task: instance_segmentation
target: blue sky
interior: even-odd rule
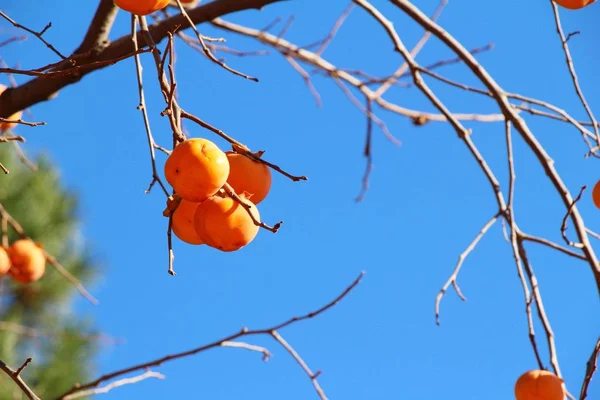
[[[396,148],[376,129],[373,146],[375,165],[365,202],[355,204],[364,168],[365,119],[331,80],[317,76],[314,80],[325,105],[319,109],[299,76],[278,53],[266,57],[228,58],[229,64],[261,79],[257,84],[229,74],[178,42],[177,72],[181,105],[257,150],[267,150],[265,158],[310,180],[296,184],[275,173],[271,194],[259,207],[265,222],[286,221],[276,236],[262,230],[254,242],[239,252],[228,254],[175,241],[177,278],[167,275],[166,221],[161,215],[165,201],[159,191],[143,194],[152,175],[139,111],[133,59],[102,70],[61,91],[57,99],[33,107],[34,119],[48,121],[45,127],[17,129],[26,137],[28,153],[47,152],[56,162],[67,185],[80,194],[83,233],[106,271],[92,290],[102,303],[97,308],[77,299],[77,312],[93,318],[104,333],[125,339],[127,343],[103,348],[97,361],[99,374],[207,343],[245,327],[262,328],[324,305],[365,269],[364,282],[343,302],[318,318],[281,331],[313,370],[323,370],[319,380],[330,399],[383,399],[387,398],[501,400],[512,398],[514,380],[524,371],[537,367],[528,339],[522,292],[508,243],[503,240],[500,224],[494,226],[467,261],[458,282],[469,300],[463,304],[451,290],[442,304],[442,325],[434,325],[434,298],[466,246],[496,210],[494,196],[481,171],[449,125],[435,122],[417,129],[406,118],[376,110],[403,144]],[[494,51],[477,56],[504,89],[549,101],[582,119],[586,117],[571,86],[548,0],[450,1],[439,22],[469,49],[494,42]],[[156,368],[168,377],[165,381],[147,381],[113,391],[102,397],[113,400],[137,398],[285,399],[290,400],[317,398],[309,380],[283,349],[267,338],[256,337],[247,341],[268,347],[275,356],[265,365],[257,354],[235,349],[217,349]],[[598,295],[587,265],[535,245],[527,246],[554,330],[561,368],[571,392],[578,393],[587,360],[599,332]],[[565,210],[539,165],[520,139],[514,139],[517,175],[516,214],[522,230],[560,242],[560,224]],[[379,76],[391,72],[401,63],[387,36],[373,20],[357,8],[323,56],[340,67],[366,70]],[[18,21],[37,30],[53,21],[45,37],[66,53],[76,47],[94,11],[94,2],[7,1],[2,9]],[[526,119],[553,158],[557,168],[573,193],[598,181],[598,160],[584,159],[585,146],[574,127],[534,116]],[[287,39],[305,45],[324,36],[348,2],[307,0],[285,2],[228,18],[260,29],[277,16],[296,16]],[[588,101],[596,112],[600,106],[600,90],[597,77],[600,4],[581,11],[560,10],[565,32],[582,31],[569,42]],[[473,138],[506,188],[507,178],[503,124],[466,123],[474,131]],[[165,107],[158,91],[151,57],[144,55],[145,79],[152,126],[158,143],[170,143],[169,122],[157,114]],[[41,44],[32,39],[3,48],[2,58],[31,69],[56,60]],[[491,101],[431,82],[431,86],[454,112],[496,112]],[[407,47],[414,44],[423,32],[388,2],[373,2],[392,19]],[[432,110],[431,105],[415,90],[393,89],[386,98],[413,109]],[[417,58],[425,65],[453,55],[433,39]],[[588,192],[579,206],[590,228],[600,231],[600,212],[593,206]],[[472,85],[477,81],[460,65],[439,72]],[[255,42],[227,34],[231,47],[251,50],[261,48]],[[111,39],[127,34],[130,17],[121,11]],[[212,134],[188,123],[189,133],[225,144]],[[438,1],[417,1],[417,5],[430,14]],[[600,397],[600,386],[594,381],[588,398]],[[204,34],[218,36],[220,32],[201,26]],[[541,327],[537,326],[541,348],[545,349]],[[2,36],[15,32],[3,25]]]

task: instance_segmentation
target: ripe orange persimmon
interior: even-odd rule
[[[185,141],[177,146],[168,158],[164,167],[165,176],[168,182],[183,199],[194,202],[200,202],[215,194],[226,183],[230,170],[229,163],[224,152],[209,140],[201,138],[193,138]]]
[[[272,177],[270,169],[265,165],[259,162],[253,160],[243,155],[231,151],[226,152],[230,167],[230,172],[227,181],[232,187],[237,194],[248,193],[248,198],[256,205],[266,198],[270,190]]]
[[[8,252],[12,265],[9,273],[14,280],[23,283],[29,283],[37,280],[41,278],[45,272],[46,258],[44,253],[40,246],[28,239],[21,239],[16,241],[9,247]]]
[[[257,235],[259,228],[254,222],[244,207],[233,199],[228,197],[224,198],[217,196],[213,196],[198,205],[194,219],[194,224],[196,232],[201,239],[209,246],[225,252],[230,252],[238,250],[251,242]],[[240,196],[245,203],[251,206],[251,211],[258,222],[260,220],[260,215],[255,205],[250,201]]]
[[[592,193],[592,198],[594,203],[596,207],[600,209],[600,179],[595,185],[593,188]]]
[[[0,122],[0,132],[4,132],[12,128],[16,125],[18,125],[16,123]],[[19,111],[4,119],[13,120],[18,120],[20,119],[22,115],[22,111]],[[2,94],[7,88],[6,86],[0,84],[0,94]]]
[[[124,10],[132,13],[138,15],[147,15],[164,8],[169,4],[170,0],[114,0],[115,5]]]
[[[533,370],[525,373],[518,378],[515,385],[515,395],[517,400],[565,400],[565,392],[563,386],[563,380],[549,371],[541,370]]]
[[[597,0],[553,0],[555,3],[565,8],[570,9],[580,9],[592,4]]]
[[[11,264],[10,259],[6,250],[2,247],[0,247],[0,276],[6,275],[10,269],[11,268]]]
[[[199,203],[189,201],[182,199],[179,205],[173,214],[172,219],[172,231],[178,238],[187,243],[195,245],[199,245],[204,243],[196,233],[194,225],[194,217],[197,206],[198,207]]]

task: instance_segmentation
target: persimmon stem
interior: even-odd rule
[[[255,225],[275,233],[277,232],[283,223],[283,220],[277,223],[272,227],[258,220],[252,211],[252,207],[257,207],[250,204],[239,196],[228,183],[224,183],[223,189],[226,194],[237,202],[245,208],[249,215],[252,219]]]

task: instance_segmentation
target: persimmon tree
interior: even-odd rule
[[[579,121],[568,111],[548,102],[504,89],[477,59],[478,54],[492,49],[487,45],[469,50],[437,21],[447,3],[443,0],[432,15],[426,15],[414,1],[390,0],[394,9],[410,19],[423,36],[411,49],[394,26],[394,15],[386,15],[376,3],[365,0],[351,0],[326,36],[304,46],[285,39],[291,20],[276,34],[277,21],[263,28],[230,22],[227,15],[270,6],[278,0],[214,0],[207,3],[172,0],[169,5],[130,10],[146,15],[131,14],[131,33],[115,39],[110,35],[117,13],[126,13],[109,0],[101,0],[78,49],[64,54],[43,36],[50,26],[38,31],[0,11],[3,21],[42,41],[55,56],[57,61],[34,69],[0,68],[8,78],[19,76],[29,79],[0,93],[0,122],[6,125],[0,139],[16,153],[0,152],[6,181],[15,173],[34,177],[41,172],[22,172],[29,162],[19,147],[26,138],[15,133],[19,124],[42,127],[44,121],[30,121],[22,112],[43,101],[60,101],[55,94],[96,71],[123,62],[134,62],[139,99],[140,131],[146,133],[150,181],[147,192],[165,197],[164,217],[168,255],[164,257],[169,275],[176,275],[173,247],[173,233],[191,245],[204,245],[231,252],[251,243],[255,233],[232,234],[231,225],[244,219],[248,232],[255,228],[274,233],[286,227],[279,222],[262,221],[256,210],[270,189],[270,170],[295,182],[306,181],[301,165],[275,165],[263,151],[255,151],[211,122],[211,115],[200,115],[178,99],[176,48],[187,45],[204,55],[214,68],[221,68],[243,80],[259,82],[259,78],[244,72],[242,62],[229,62],[236,55],[251,55],[223,44],[228,36],[241,35],[281,55],[302,78],[318,106],[322,99],[311,78],[319,74],[333,81],[367,121],[364,154],[366,165],[358,200],[362,200],[368,189],[373,164],[372,139],[377,129],[393,144],[400,143],[377,113],[382,110],[412,121],[415,130],[432,123],[444,123],[453,130],[485,178],[494,195],[496,209],[465,250],[457,249],[460,258],[435,299],[435,319],[440,324],[440,306],[450,286],[465,300],[457,281],[465,260],[494,224],[502,224],[522,290],[529,339],[538,370],[551,370],[554,384],[562,379],[555,338],[529,253],[529,246],[542,246],[585,263],[600,295],[600,266],[592,241],[600,238],[586,223],[577,205],[587,187],[572,191],[528,121],[543,117],[576,129],[590,159],[600,158],[600,126],[579,82],[568,42],[572,35],[563,30],[560,18],[561,6],[572,8],[596,7],[589,1],[546,1],[553,12],[559,50],[563,52],[571,82],[588,119]],[[312,312],[260,329],[245,329],[197,348],[119,369],[90,381],[88,374],[61,376],[61,388],[43,392],[42,377],[24,379],[23,369],[35,367],[36,355],[27,355],[27,345],[18,355],[1,353],[3,371],[28,398],[68,399],[103,393],[124,384],[162,376],[151,367],[217,347],[235,347],[257,352],[268,358],[270,351],[249,342],[256,334],[270,337],[296,360],[322,399],[328,398],[318,382],[318,375],[281,335],[281,330],[300,321],[318,316],[348,295],[362,279],[362,273],[330,302]],[[533,155],[564,206],[560,231],[563,243],[526,231],[515,214],[516,169],[513,142],[517,137]],[[383,40],[387,40],[402,62],[397,69],[382,77],[365,71],[336,65],[323,54],[352,13],[363,13],[371,19]],[[188,167],[197,172],[208,164],[197,159],[183,162],[179,154],[190,142],[184,125],[193,124],[231,144],[231,150],[218,154],[232,166],[247,163],[240,168],[247,176],[224,181],[228,170],[213,171],[210,190],[197,194],[201,184],[193,180],[179,183]],[[82,272],[60,263],[62,235],[39,239],[34,228],[24,222],[16,204],[3,198],[0,214],[5,222],[4,236],[8,242],[19,236],[56,244],[47,248],[46,259],[65,281],[90,301],[95,301],[78,279]],[[503,125],[508,182],[501,182],[496,171],[478,148],[475,132],[467,126],[471,122],[495,123]],[[437,94],[432,83],[450,86],[495,105],[496,113],[486,114],[453,111]],[[590,349],[583,382],[563,382],[567,397],[585,399],[596,368],[600,345],[600,338]],[[161,115],[170,122],[170,138],[154,136],[146,105],[147,96],[155,96],[165,101]],[[400,104],[387,99],[386,94],[399,86],[409,86],[426,98],[431,108],[424,110],[410,107],[409,99]],[[416,57],[429,40],[440,41],[454,56],[423,66]],[[444,66],[458,63],[478,82],[472,86],[444,76]],[[143,84],[150,76],[158,81],[160,91],[150,93]],[[203,27],[208,25],[222,32],[222,37],[204,36]],[[156,151],[169,155],[167,166],[158,165]],[[126,9],[136,3],[123,0],[116,3]],[[255,202],[246,200],[248,189],[256,193]],[[6,38],[2,45],[9,45],[17,38]],[[542,325],[542,332],[535,332],[536,320]],[[235,218],[220,217],[228,212],[235,213]],[[36,328],[43,329],[43,321],[37,321]],[[524,376],[541,376],[538,372]],[[152,69],[152,75],[141,73]],[[27,290],[16,286],[15,291]]]

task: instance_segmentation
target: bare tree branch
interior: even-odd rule
[[[102,376],[92,382],[74,385],[71,389],[59,396],[54,400],[64,400],[73,394],[86,390],[96,388],[102,383],[123,375],[157,366],[169,361],[190,356],[218,347],[232,347],[231,342],[239,338],[247,336],[265,335],[272,336],[272,332],[280,330],[288,326],[304,320],[313,318],[328,310],[337,304],[359,284],[364,276],[363,271],[341,294],[327,304],[316,310],[300,316],[291,318],[283,322],[271,327],[263,329],[253,329],[243,328],[238,332],[206,345],[187,351],[165,356],[155,360],[119,370]]]
[[[217,18],[210,22],[215,26],[228,31],[254,38],[265,44],[273,47],[285,55],[289,55],[297,60],[311,65],[318,68],[323,71],[328,75],[339,79],[358,89],[362,94],[382,108],[392,112],[412,119],[423,118],[428,121],[447,122],[447,118],[443,115],[412,110],[386,100],[381,97],[376,97],[374,91],[370,89],[357,77],[343,69],[337,67],[317,54],[302,48],[284,39],[266,32],[240,25]],[[504,120],[504,116],[500,114],[490,114],[486,115],[474,114],[453,114],[459,120],[470,120],[484,122],[496,122]]]
[[[87,54],[77,57],[77,65],[81,66],[98,63],[91,67],[83,69],[76,74],[70,74],[52,79],[41,77],[36,78],[13,89],[8,89],[0,95],[0,117],[6,117],[40,102],[50,100],[57,91],[80,80],[84,76],[107,65],[102,63],[129,55],[133,55],[134,50],[130,35],[126,35],[113,42],[97,55]],[[210,21],[221,16],[248,9],[258,9],[280,0],[216,0],[187,11],[188,15],[196,25]],[[154,42],[158,43],[177,27],[186,25],[186,17],[179,14],[152,25],[149,29]],[[71,66],[69,62],[63,62],[53,70],[59,71]],[[138,33],[138,41],[142,39],[142,33]]]
[[[7,365],[0,359],[0,369],[6,373],[19,387],[24,394],[31,400],[41,400],[32,390],[25,382],[20,375],[23,369],[31,362],[31,358],[28,358],[20,368],[16,371],[11,368]]]
[[[587,392],[591,381],[597,368],[597,362],[600,352],[600,337],[599,337],[591,354],[586,366],[586,370],[584,380],[581,387],[580,396],[579,400],[585,400],[587,397]]]
[[[572,196],[555,167],[554,163],[546,151],[533,134],[526,123],[509,103],[507,94],[495,81],[473,56],[468,51],[464,46],[407,0],[392,0],[392,2],[424,28],[430,31],[457,54],[489,90],[493,95],[502,112],[510,121],[535,155],[560,196],[566,208],[570,207],[574,200]],[[571,217],[584,253],[594,276],[600,297],[600,264],[588,238],[584,221],[576,205],[572,209]]]

